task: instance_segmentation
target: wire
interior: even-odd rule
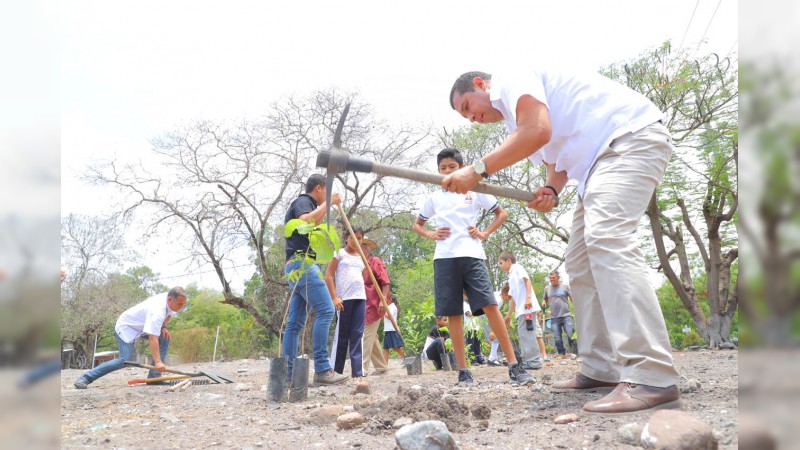
[[[709,29],[722,2],[722,0],[719,1],[705,29],[703,34],[699,40],[698,39],[697,45],[691,55],[687,60],[692,60],[699,49]]]
[[[680,53],[680,49],[681,50],[690,27],[700,2],[700,0],[697,0],[696,4],[693,11],[681,41],[677,53]]]

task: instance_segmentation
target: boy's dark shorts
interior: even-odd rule
[[[440,316],[457,316],[463,314],[463,294],[465,290],[473,316],[479,316],[484,314],[483,307],[492,304],[497,305],[485,260],[469,257],[434,259],[435,315]]]

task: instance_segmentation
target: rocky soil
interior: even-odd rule
[[[518,387],[509,385],[506,367],[472,367],[477,386],[469,388],[455,387],[456,372],[435,372],[432,367],[424,367],[423,375],[409,376],[399,360],[392,360],[388,375],[366,377],[370,393],[355,393],[356,381],[333,387],[309,387],[307,400],[296,403],[274,403],[267,400],[268,360],[240,360],[212,365],[208,363],[176,366],[182,370],[213,370],[235,378],[234,384],[196,385],[182,391],[169,392],[166,386],[127,386],[126,380],[144,377],[146,370],[127,368],[104,377],[85,390],[77,390],[71,385],[81,371],[67,370],[61,372],[61,448],[142,448],[389,449],[396,448],[395,433],[401,425],[426,420],[444,421],[460,449],[638,448],[622,438],[619,429],[629,430],[646,424],[652,414],[612,417],[583,415],[581,405],[600,396],[596,394],[569,395],[549,392],[549,385],[578,371],[579,360],[555,361],[534,373],[538,382],[534,386]],[[711,427],[721,449],[735,449],[738,443],[738,353],[734,351],[701,351],[675,353],[675,361],[683,377],[680,384],[685,412]],[[556,417],[575,413],[578,420],[556,425]]]

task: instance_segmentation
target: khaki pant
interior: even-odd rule
[[[375,322],[365,325],[363,341],[363,370],[365,375],[367,375],[371,360],[377,372],[383,372],[388,369],[388,365],[384,357],[382,347],[377,335],[381,320],[376,320]]]
[[[582,374],[604,382],[626,382],[662,387],[675,385],[680,377],[674,367],[665,323],[654,289],[649,280],[644,258],[639,246],[637,228],[654,190],[664,175],[672,150],[672,144],[667,129],[658,122],[638,131],[621,136],[602,152],[589,177],[584,194],[574,214],[571,235],[566,255],[566,268],[569,275],[575,313],[579,352],[583,361]]]

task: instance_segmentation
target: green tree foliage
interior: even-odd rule
[[[732,320],[738,304],[738,286],[730,271],[738,257],[738,240],[736,227],[738,220],[738,75],[735,62],[712,53],[695,59],[686,50],[674,53],[669,42],[629,61],[613,64],[604,70],[606,75],[623,83],[646,96],[665,112],[665,124],[671,132],[675,143],[675,152],[662,184],[653,195],[647,213],[652,231],[658,269],[664,273],[692,318],[697,330],[711,348],[734,347],[730,341]],[[705,300],[697,294],[693,264],[701,265],[706,275]],[[707,314],[701,304],[709,306]]]
[[[217,327],[220,327],[217,349],[217,359],[223,358],[228,359],[253,358],[272,353],[276,348],[277,339],[270,337],[265,329],[257,324],[254,318],[244,310],[222,303],[223,294],[215,290],[190,288],[186,288],[190,299],[185,309],[172,319],[170,326],[173,338],[169,352],[175,352],[183,362],[210,361],[212,358]]]
[[[418,259],[409,267],[396,268],[391,266],[388,267],[394,292],[397,296],[401,312],[398,319],[398,325],[405,341],[406,348],[416,353],[421,353],[428,331],[436,325],[434,309],[433,270],[432,253],[429,258]]]

